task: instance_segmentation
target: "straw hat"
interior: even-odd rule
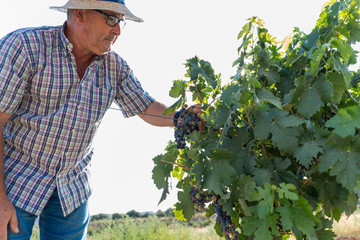
[[[107,10],[122,14],[123,14],[126,20],[131,20],[137,22],[143,22],[143,19],[137,17],[131,13],[129,9],[125,6],[125,0],[68,0],[68,2],[63,6],[51,6],[50,9],[53,9],[62,12],[67,12],[67,9],[90,9]]]

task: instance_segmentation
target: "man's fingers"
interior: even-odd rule
[[[199,115],[199,113],[202,113],[201,105],[197,104],[192,106],[193,110],[193,112]]]
[[[5,226],[1,226],[0,231],[0,240],[7,240],[7,225],[3,225]]]
[[[13,214],[11,218],[9,223],[10,229],[12,232],[17,233],[19,232],[18,224],[18,220],[16,215],[16,211],[15,214]]]

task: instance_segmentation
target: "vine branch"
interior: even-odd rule
[[[175,163],[163,160],[160,160],[160,162],[161,162],[177,166],[185,169],[189,171],[192,171],[192,169],[187,167],[180,164]]]

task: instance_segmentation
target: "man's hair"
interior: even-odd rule
[[[68,9],[67,12],[67,19],[68,21],[71,20],[72,16],[73,18],[74,13],[74,9]]]

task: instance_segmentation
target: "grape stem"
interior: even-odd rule
[[[185,169],[185,170],[192,171],[192,169],[187,167],[180,164],[175,163],[166,161],[164,160],[160,160],[160,162],[161,162],[174,165]]]
[[[204,105],[204,103],[199,90],[197,85],[196,84],[196,80],[194,80],[194,85],[196,89],[197,93],[198,96],[200,100],[202,105]]]
[[[254,127],[251,122],[250,116],[249,115],[251,110],[255,104],[255,102],[252,102],[252,104],[249,109],[247,109],[246,108],[243,104],[243,108],[247,110],[245,110],[245,114],[247,119],[242,119],[246,122],[245,123],[249,124],[249,125],[253,130],[254,132]],[[260,140],[260,141],[262,148],[265,158],[267,158],[267,154],[264,144],[264,140]],[[239,118],[240,116],[236,114]]]

